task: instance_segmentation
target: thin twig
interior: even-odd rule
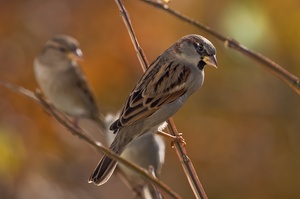
[[[191,161],[188,157],[186,153],[186,151],[182,145],[176,142],[175,147],[177,154],[182,161],[182,165],[185,173],[196,198],[203,199],[207,198],[207,197],[200,181],[198,177]],[[121,0],[115,0],[116,3],[122,16],[124,22],[129,34],[135,49],[142,67],[143,71],[145,71],[148,66],[148,63],[145,55],[142,49],[139,44],[134,32],[133,27],[131,23],[127,12]],[[169,130],[172,134],[176,136],[180,136],[172,120],[172,118],[171,117],[168,121],[169,125],[170,123],[173,124],[168,126]]]
[[[166,185],[154,177],[150,174],[149,174],[147,170],[141,168],[135,164],[126,160],[102,145],[101,143],[96,141],[89,135],[85,133],[78,127],[74,126],[74,124],[68,120],[67,120],[52,106],[42,97],[40,93],[34,93],[31,91],[17,85],[12,84],[6,81],[0,80],[0,84],[12,91],[27,97],[33,100],[43,107],[46,111],[52,115],[57,121],[69,130],[72,134],[77,136],[81,139],[93,146],[97,151],[105,153],[108,156],[127,166],[129,168],[135,171],[145,178],[149,180],[158,187],[171,197],[173,198],[180,199],[181,197]]]
[[[139,44],[134,32],[133,27],[131,24],[129,16],[124,6],[123,5],[121,0],[115,0],[116,3],[122,16],[123,21],[127,29],[134,47],[139,59],[141,66],[143,70],[144,71],[145,71],[149,64],[147,59],[142,49]]]
[[[182,147],[181,143],[177,142],[174,142],[175,147],[177,148],[176,152],[182,163],[183,168],[185,173],[189,175],[186,175],[193,191],[196,197],[197,198],[206,199],[208,198],[202,185],[199,179],[195,169],[190,159],[187,155],[187,153],[184,147]],[[169,130],[172,135],[178,136],[179,134],[175,125],[172,118],[171,117],[168,121]]]
[[[2,80],[0,80],[0,84],[5,87],[9,90],[14,92],[25,96],[28,97],[28,98],[33,100],[37,103],[41,105],[41,102],[39,100],[32,91],[30,91],[22,87],[18,86],[6,81]]]
[[[225,46],[234,49],[239,52],[252,59],[262,64],[274,74],[290,86],[296,93],[300,95],[300,81],[298,77],[292,74],[281,66],[270,59],[255,51],[249,49],[234,39],[228,37],[216,31],[211,29],[210,27],[206,26],[191,18],[182,14],[179,12],[170,8],[165,4],[160,1],[148,0],[140,0],[155,7],[163,10],[179,19],[189,23],[198,28],[208,33],[223,42],[224,42]]]

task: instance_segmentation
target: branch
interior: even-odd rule
[[[27,97],[33,100],[40,105],[50,114],[61,124],[69,130],[72,134],[77,136],[81,139],[93,146],[97,151],[105,153],[108,156],[127,166],[129,168],[135,171],[150,181],[166,193],[171,197],[176,199],[180,199],[181,197],[173,191],[166,185],[154,177],[145,170],[121,157],[107,148],[87,134],[81,129],[78,127],[74,126],[74,124],[58,111],[43,98],[40,93],[34,93],[31,91],[17,85],[7,82],[3,80],[0,80],[0,84],[5,87],[9,90]]]
[[[184,21],[204,31],[218,39],[223,42],[224,42],[225,46],[233,49],[256,61],[264,66],[271,71],[271,72],[282,80],[292,88],[296,93],[300,95],[300,82],[299,78],[292,74],[281,66],[270,59],[257,52],[252,50],[241,44],[237,41],[222,34],[214,30],[209,27],[204,25],[189,17],[184,15],[177,11],[170,8],[165,4],[160,1],[148,0],[140,0],[151,5],[155,7],[163,10],[179,19]]]
[[[185,149],[179,142],[174,142],[174,144],[177,150],[176,151],[176,152],[182,163],[183,168],[186,175],[188,179],[190,185],[196,197],[197,198],[206,199],[208,198],[202,185],[198,177],[195,169],[190,158],[189,158]],[[178,136],[179,134],[175,125],[172,118],[171,117],[168,121],[168,124],[169,130],[172,136],[173,135]]]
[[[176,152],[178,156],[182,163],[183,168],[192,189],[196,198],[200,198],[202,199],[207,198],[207,197],[200,181],[198,177],[191,161],[187,156],[185,148],[180,143],[176,143],[175,146]],[[136,37],[131,23],[127,12],[124,6],[123,5],[121,0],[115,0],[116,3],[122,16],[123,21],[126,27],[131,39],[142,67],[143,71],[145,71],[149,64],[148,63],[145,55],[141,47],[140,46]],[[177,130],[173,121],[171,117],[168,121],[169,124],[168,127],[171,134],[176,136],[180,136],[180,135]]]
[[[132,42],[139,59],[141,66],[143,71],[145,71],[149,64],[147,59],[142,49],[139,44],[134,32],[133,28],[131,24],[129,16],[124,6],[123,5],[121,0],[115,0],[116,3],[122,16],[123,21],[127,29]]]

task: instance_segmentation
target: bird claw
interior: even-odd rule
[[[171,146],[173,149],[176,142],[182,145],[183,146],[187,145],[186,144],[186,142],[182,135],[184,135],[182,133],[178,133],[178,135],[174,136],[172,141],[171,142]]]
[[[178,143],[182,145],[183,146],[187,145],[186,144],[185,140],[182,135],[183,135],[182,133],[178,133],[178,135],[172,135],[163,131],[160,129],[158,129],[158,134],[159,134],[167,138],[171,139],[171,147],[174,148],[175,143]]]

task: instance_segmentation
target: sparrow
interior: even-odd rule
[[[155,132],[148,131],[145,134],[138,137],[128,144],[120,156],[129,161],[134,163],[148,171],[151,170],[155,177],[159,177],[165,158],[165,144],[163,138]],[[157,198],[158,191],[153,188],[151,184],[150,184],[139,174],[125,166],[119,163],[118,167],[130,184],[134,192],[139,196],[143,196],[147,194],[151,196],[151,198]],[[105,117],[105,124],[108,124],[104,134],[105,136],[106,142],[109,146],[113,141],[116,134],[111,133],[109,130],[109,124],[117,119],[119,114],[107,114]],[[146,198],[145,196],[141,198]]]
[[[42,92],[48,99],[56,109],[74,118],[74,124],[77,125],[78,119],[81,118],[87,118],[95,121],[102,129],[103,125],[103,122],[99,113],[92,91],[89,86],[86,78],[77,61],[82,60],[82,51],[80,50],[78,41],[70,36],[64,35],[58,35],[47,42],[46,44],[38,56],[34,59],[34,72],[36,80]]]
[[[199,35],[193,34],[182,37],[160,55],[154,62],[153,61],[141,77],[130,94],[120,114],[119,119],[110,125],[110,130],[117,134],[109,148],[117,154],[121,154],[129,143],[138,137],[149,131],[156,131],[158,127],[177,112],[181,108],[188,98],[202,86],[204,79],[204,67],[207,65],[217,67],[216,50],[212,43],[207,39]],[[88,181],[97,185],[101,185],[108,181],[118,163],[104,154]]]
[[[155,132],[149,131],[144,134],[138,137],[128,144],[123,152],[122,151],[121,157],[130,161],[134,163],[148,171],[150,170],[152,174],[157,178],[159,177],[162,167],[164,163],[165,151],[165,144],[162,137]],[[149,195],[154,195],[150,198],[155,198],[155,194],[156,195],[160,193],[156,190],[157,191],[151,190],[153,189],[152,185],[145,180],[141,175],[121,164],[117,165],[124,174],[125,174],[133,189],[137,195],[144,195],[146,191]],[[151,130],[155,131],[154,129]]]

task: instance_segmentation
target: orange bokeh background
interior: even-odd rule
[[[194,33],[203,35],[212,41],[217,48],[218,70],[207,66],[204,86],[188,100],[184,107],[174,116],[175,123],[186,140],[188,153],[195,166],[200,179],[209,198],[262,198],[299,198],[300,166],[300,105],[299,96],[280,80],[259,64],[233,50],[225,48],[221,42],[200,30],[140,1],[124,1],[130,16],[139,41],[149,60],[153,60],[174,42],[184,35]],[[13,1],[1,0],[0,5],[0,79],[11,82],[32,90],[37,88],[32,69],[33,60],[48,39],[62,33],[71,35],[79,41],[84,55],[84,60],[81,64],[94,91],[102,113],[116,112],[121,108],[127,96],[142,73],[138,60],[119,12],[113,0],[59,1],[17,0]],[[120,198],[132,198],[131,194],[123,183],[115,176],[104,186],[98,187],[87,183],[87,179],[101,156],[89,145],[68,132],[32,100],[1,87],[0,92],[0,198]],[[235,39],[274,60],[299,77],[300,27],[300,2],[294,0],[280,1],[243,1],[173,0],[169,6]],[[166,161],[161,174],[161,179],[184,198],[194,198],[174,150],[167,146]],[[98,139],[102,139],[93,123],[87,121],[81,123]]]

